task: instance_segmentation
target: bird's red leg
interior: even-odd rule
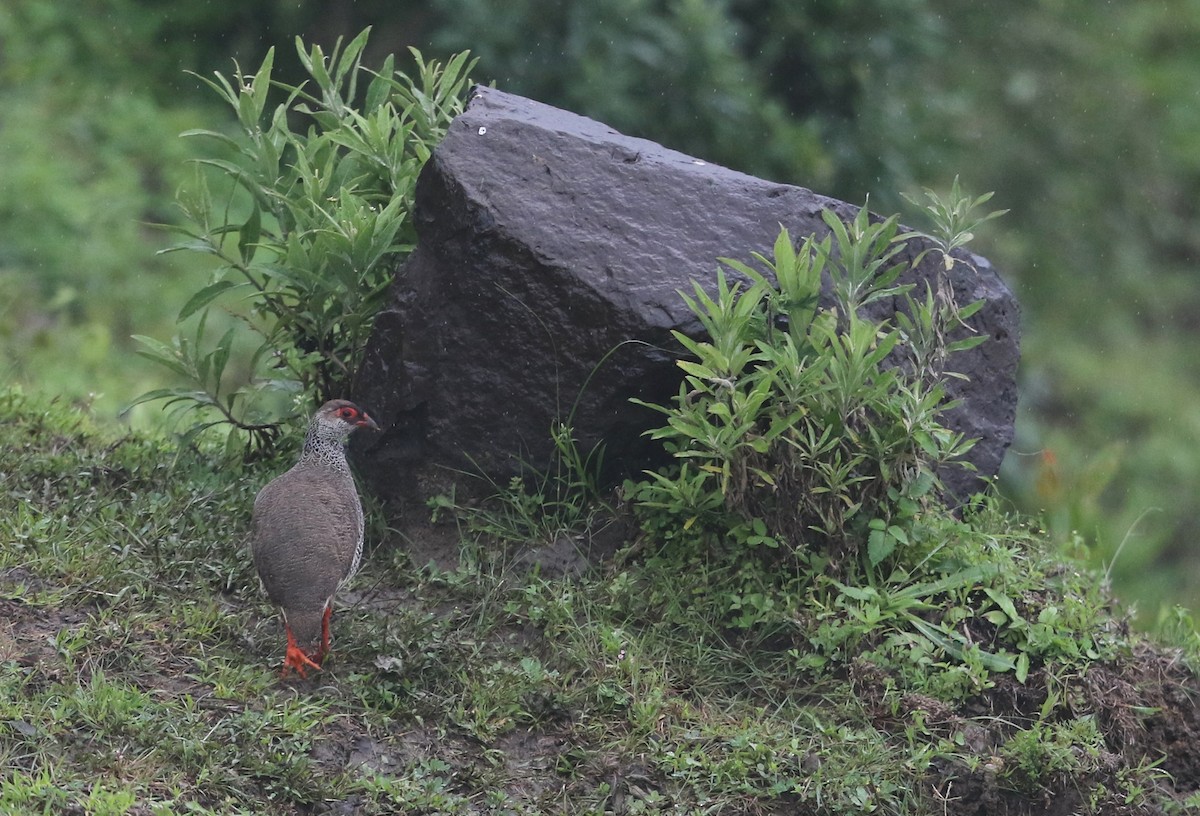
[[[295,670],[301,679],[307,679],[306,671],[308,666],[320,670],[320,665],[312,660],[298,645],[289,626],[285,622],[285,630],[287,638],[287,647],[281,676],[284,680],[288,674],[289,670]]]
[[[331,638],[330,625],[332,610],[332,603],[326,604],[322,620],[322,637],[321,646],[318,655],[318,662],[322,661],[329,654],[331,645]]]

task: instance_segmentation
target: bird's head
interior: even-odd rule
[[[317,412],[315,418],[320,424],[343,435],[348,434],[359,428],[368,428],[372,430],[378,430],[379,426],[365,411],[352,402],[345,400],[332,400],[325,403]]]

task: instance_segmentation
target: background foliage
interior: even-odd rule
[[[226,431],[226,450],[246,454],[270,449],[281,428],[300,420],[312,406],[349,394],[395,271],[416,245],[412,214],[417,176],[448,126],[463,109],[472,63],[465,51],[443,63],[425,60],[414,47],[409,71],[397,70],[391,54],[376,69],[360,64],[369,28],[346,43],[339,39],[330,54],[297,38],[296,51],[309,79],[295,87],[273,78],[274,48],[254,73],[217,74],[205,83],[236,113],[240,133],[235,137],[205,128],[184,133],[215,144],[196,162],[200,171],[178,199],[186,225],[168,227],[182,239],[165,251],[196,252],[211,257],[215,270],[211,282],[193,294],[178,312],[179,324],[197,315],[195,334],[178,332],[170,344],[138,334],[139,352],[185,380],[185,386],[148,391],[133,403],[161,401],[178,417],[191,414],[185,439],[214,426]],[[258,342],[246,370],[234,379],[226,373],[240,334]],[[239,320],[215,342],[204,332],[217,304]],[[213,175],[226,194],[214,198],[206,176]]]
[[[0,375],[70,399],[94,402],[98,414],[114,418],[136,394],[162,384],[160,371],[133,355],[131,333],[167,338],[181,304],[207,281],[208,269],[184,255],[155,256],[171,238],[144,225],[175,220],[174,190],[192,177],[183,129],[235,129],[231,115],[185,69],[202,74],[258,65],[270,46],[280,46],[277,74],[287,82],[303,76],[288,44],[296,34],[326,46],[373,23],[368,65],[411,44],[438,58],[468,48],[480,58],[477,77],[731,166],[857,202],[869,194],[882,212],[902,210],[898,192],[947,187],[956,172],[970,191],[996,190],[995,205],[1013,211],[979,246],[1006,274],[1025,308],[1022,415],[1006,478],[1009,492],[1030,509],[1046,509],[1046,522],[1063,545],[1089,547],[1123,594],[1155,609],[1165,596],[1200,602],[1194,497],[1200,489],[1200,372],[1192,324],[1198,303],[1196,219],[1200,188],[1200,110],[1190,92],[1199,62],[1200,3],[1097,4],[1074,0],[1022,0],[994,7],[935,0],[875,0],[854,4],[817,0],[697,0],[495,4],[472,0],[341,3],[265,0],[230,5],[119,0],[71,6],[46,0],[12,0],[0,12],[0,327]]]

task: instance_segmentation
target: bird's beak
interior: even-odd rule
[[[376,431],[380,430],[378,424],[368,415],[364,411],[363,417],[360,421],[356,423],[356,427],[365,427]]]

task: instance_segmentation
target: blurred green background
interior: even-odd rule
[[[1005,467],[1005,489],[1022,508],[1038,513],[1064,547],[1089,554],[1149,623],[1164,603],[1200,604],[1200,554],[1194,498],[1200,491],[1200,279],[1200,95],[1200,2],[1098,3],[1081,0],[1018,0],[1000,5],[926,0],[581,0],[577,2],[254,0],[233,4],[170,0],[8,0],[0,9],[0,376],[27,389],[89,404],[108,422],[154,425],[153,408],[130,417],[119,410],[142,391],[164,385],[165,372],[134,355],[130,333],[170,338],[179,306],[213,274],[200,257],[155,254],[170,238],[149,225],[175,220],[174,192],[192,176],[187,127],[223,128],[230,115],[190,72],[255,68],[268,47],[277,45],[283,74],[299,78],[293,37],[326,45],[373,24],[369,66],[410,44],[437,58],[467,48],[481,58],[476,79],[601,119],[614,127],[735,168],[855,202],[870,194],[873,210],[909,212],[899,194],[946,188],[957,173],[970,192],[997,191],[992,204],[1012,211],[981,234],[975,248],[999,265],[1024,307],[1022,398],[1017,441]]]

